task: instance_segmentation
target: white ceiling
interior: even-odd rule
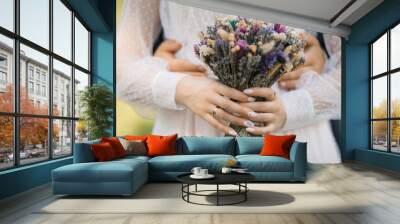
[[[384,0],[170,0],[172,1],[190,6],[223,12],[224,13],[256,18],[271,22],[279,23],[309,30],[338,35],[343,37],[347,37],[351,31],[350,26],[378,5]]]
[[[264,8],[268,8],[286,12],[320,19],[329,20],[347,4],[352,0],[249,0],[244,2],[249,5],[258,6]],[[238,3],[243,3],[243,0],[225,0]]]

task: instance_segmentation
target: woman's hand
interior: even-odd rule
[[[300,78],[303,73],[310,70],[315,71],[318,75],[322,72],[325,65],[325,56],[323,51],[318,40],[314,36],[304,32],[303,35],[306,41],[305,56],[305,64],[301,66],[295,70],[287,73],[282,76],[278,82],[279,86],[284,89],[291,90],[296,89],[297,82]]]
[[[251,102],[255,100],[253,97],[250,97],[236,89],[230,88],[206,77],[192,76],[187,76],[179,81],[177,86],[175,99],[177,103],[185,106],[188,108],[194,113],[208,122],[217,129],[226,134],[236,136],[237,134],[226,122],[246,127],[253,127],[254,123],[247,119],[247,117],[253,117],[257,114],[247,107],[233,101],[232,100],[239,102]],[[239,116],[234,116],[233,114],[237,115]]]
[[[174,72],[179,72],[191,75],[182,79],[177,86],[175,99],[177,103],[183,105],[200,117],[204,119],[217,129],[226,134],[235,136],[238,134],[226,123],[231,123],[246,127],[251,127],[255,125],[247,119],[232,115],[232,113],[238,114],[242,117],[248,117],[255,114],[252,110],[246,108],[231,100],[232,99],[241,102],[245,102],[254,101],[255,99],[247,96],[243,93],[237,90],[228,87],[206,77],[206,70],[203,66],[194,64],[184,59],[176,59],[175,53],[181,49],[181,45],[177,42],[173,40],[166,40],[158,47],[154,55],[156,57],[160,57],[168,62],[168,70]]]
[[[175,55],[181,48],[182,47],[180,43],[176,41],[172,40],[164,40],[157,49],[154,54],[155,57],[158,57],[163,59],[167,61],[168,65],[168,70],[172,72],[179,72],[188,74],[196,76],[206,76],[206,70],[203,66],[194,64],[184,59],[176,59]]]
[[[286,121],[286,113],[282,102],[273,90],[269,88],[251,88],[243,91],[246,95],[253,97],[260,97],[265,98],[265,101],[249,102],[241,103],[241,105],[251,109],[256,112],[255,116],[249,117],[249,119],[256,122],[260,122],[266,125],[263,127],[247,127],[245,130],[254,135],[262,135],[273,132],[282,128]]]

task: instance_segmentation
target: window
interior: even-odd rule
[[[14,19],[13,21],[14,15],[14,9],[13,11],[14,0],[1,0],[0,3],[0,26],[11,31],[15,30],[14,29]]]
[[[5,91],[5,90],[7,83],[7,77],[8,63],[7,56],[4,54],[0,54],[0,91]]]
[[[370,46],[371,60],[371,70],[370,81],[371,89],[370,93],[371,97],[371,149],[395,153],[400,153],[400,89],[398,88],[400,85],[400,24],[391,28],[374,41]]]
[[[36,84],[36,95],[38,95],[39,97],[40,93],[40,84]]]
[[[34,92],[34,85],[32,81],[29,81],[28,84],[28,92],[29,94],[33,94]]]
[[[40,70],[38,69],[36,69],[36,80],[39,81],[40,81]],[[40,54],[40,53],[39,52],[39,54]]]
[[[42,85],[42,91],[41,92],[42,96],[46,97],[46,86]]]
[[[86,26],[63,0],[0,0],[0,26],[5,29],[0,29],[0,170],[7,169],[72,155],[75,136],[86,139],[86,128],[84,124],[78,127],[79,113],[74,111],[79,107],[74,107],[80,99],[76,95],[81,89],[90,84],[90,33]],[[2,89],[2,83],[7,85]],[[14,25],[14,21],[20,22]]]
[[[0,72],[0,84],[5,85],[7,82],[7,74],[5,72],[1,71]]]
[[[29,72],[28,70],[29,79],[33,80],[34,78],[34,71],[32,70],[34,70],[32,66],[29,66]]]
[[[2,54],[0,56],[0,67],[5,68],[7,67],[7,56]]]

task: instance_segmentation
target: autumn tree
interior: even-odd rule
[[[40,144],[44,146],[47,143],[49,127],[48,126],[48,118],[43,118],[21,117],[20,120],[20,134],[19,138],[20,142],[20,148],[24,149],[26,145],[36,145]],[[13,144],[13,121],[11,116],[0,116],[0,124],[2,128],[0,130],[0,147],[5,148],[12,148]],[[48,112],[48,107],[41,105],[36,105],[30,100],[25,88],[21,87],[20,90],[20,107],[21,113],[26,114],[35,114],[46,115]],[[0,110],[4,112],[13,112],[14,103],[13,92],[13,86],[9,85],[4,93],[0,94]],[[53,138],[58,137],[59,133],[59,129],[56,125],[53,128]]]
[[[387,134],[387,122],[389,121],[375,121],[373,125],[373,130],[374,138],[386,138]],[[386,118],[388,117],[387,106],[387,100],[385,100],[380,102],[378,106],[373,107],[373,118]],[[399,141],[400,135],[400,122],[396,120],[392,120],[394,121],[391,121],[391,129],[392,141],[394,142]],[[400,100],[398,99],[393,99],[391,102],[391,117],[399,118],[400,116]]]

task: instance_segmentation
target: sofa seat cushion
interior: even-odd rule
[[[80,163],[72,164],[57,168],[52,172],[53,176],[53,181],[60,182],[131,182],[134,175],[135,176],[146,176],[147,180],[147,162],[139,159],[122,159],[118,160],[106,162],[100,162]]]
[[[239,165],[243,168],[247,168],[249,172],[292,172],[293,170],[293,165],[292,161],[289,160],[281,157],[273,156],[248,155],[240,155],[236,156],[237,161],[238,159]]]
[[[140,161],[146,162],[151,158],[146,156],[131,155],[129,156],[127,156],[123,158],[116,160],[114,160],[114,162],[119,161],[124,161],[128,162],[137,160]]]
[[[235,159],[232,155],[212,154],[205,154],[203,155],[183,155],[163,156],[155,157],[149,160],[149,170],[153,172],[157,171],[168,172],[190,172],[193,167],[200,167],[208,169],[214,172],[218,171],[226,164],[228,160]]]

